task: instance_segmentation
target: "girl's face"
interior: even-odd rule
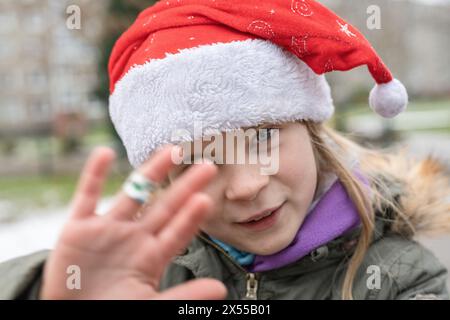
[[[246,160],[243,164],[218,164],[219,173],[211,183],[204,190],[213,200],[215,204],[211,218],[201,225],[201,230],[211,236],[235,247],[240,250],[261,255],[268,255],[279,251],[288,246],[295,236],[305,217],[308,209],[313,199],[317,182],[317,172],[315,159],[309,135],[305,125],[297,122],[271,126],[265,125],[266,133],[270,133],[270,128],[278,129],[279,136],[278,143],[274,144],[267,140],[271,156],[276,152],[279,160],[278,170],[269,176],[261,173],[259,161],[255,163]],[[185,164],[177,167],[169,177],[170,181],[190,165]],[[230,147],[224,141],[224,153]],[[277,210],[267,216],[273,208]],[[248,222],[255,219],[261,220]]]

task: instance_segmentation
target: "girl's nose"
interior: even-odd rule
[[[225,193],[227,199],[232,200],[246,200],[250,201],[255,199],[260,191],[268,184],[269,180],[269,175],[265,175],[261,174],[259,166],[237,165],[233,165],[229,172],[230,176],[227,185]]]

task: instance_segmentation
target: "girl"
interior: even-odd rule
[[[323,124],[334,112],[330,91],[323,73],[366,65],[377,83],[369,98],[371,108],[384,117],[392,117],[405,109],[407,101],[406,89],[391,74],[371,46],[359,31],[319,3],[306,0],[281,1],[175,0],[160,2],[144,11],[115,44],[109,64],[111,83],[110,114],[127,150],[130,162],[137,170],[130,176],[109,212],[103,217],[94,214],[105,176],[114,156],[110,149],[100,148],[93,153],[83,171],[72,205],[72,213],[54,250],[40,252],[5,263],[0,268],[0,298],[81,298],[250,299],[448,299],[445,269],[430,252],[412,239],[415,235],[450,231],[449,185],[442,166],[430,157],[420,162],[411,161],[403,154],[388,154],[362,148]],[[239,152],[238,146],[230,143],[229,134],[242,130],[258,129],[245,140],[245,155],[250,155],[255,144],[257,154],[263,152],[262,144],[270,142],[267,152],[279,161],[274,173],[261,174],[262,163],[220,163],[231,153]],[[206,137],[226,141],[211,153]],[[80,281],[68,282],[68,270],[78,271]],[[192,165],[186,163],[190,156],[206,160]],[[196,131],[193,125],[200,122],[205,131]],[[153,190],[158,183],[163,189]]]

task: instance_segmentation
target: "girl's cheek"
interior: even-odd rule
[[[228,228],[227,227],[225,223],[219,215],[212,215],[199,226],[201,230],[207,234],[217,237],[223,237],[224,230]]]

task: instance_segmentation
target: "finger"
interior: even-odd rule
[[[166,145],[158,151],[153,154],[150,159],[145,162],[138,170],[141,173],[146,177],[157,183],[162,182],[167,177],[168,173],[175,165],[172,154],[179,153],[180,148],[172,145]],[[116,198],[115,203],[107,216],[117,219],[130,219],[135,215],[142,205],[128,196],[124,191],[120,191]]]
[[[199,279],[195,280],[192,280],[185,283],[169,289],[161,293],[156,299],[163,300],[214,300],[225,299],[227,292],[225,285],[221,282],[217,280],[211,279]]]
[[[186,205],[182,207],[172,220],[161,231],[157,236],[158,243],[161,253],[162,263],[165,264],[169,262],[171,258],[187,246],[190,242],[198,230],[200,224],[207,216],[212,211],[213,203],[210,197],[201,193],[196,193],[188,201]]]
[[[94,214],[98,200],[102,192],[103,184],[112,163],[115,157],[115,154],[113,150],[107,147],[98,147],[91,153],[82,171],[72,202],[72,217],[77,218],[85,217]]]
[[[151,233],[158,233],[175,215],[190,197],[196,192],[204,188],[214,177],[217,173],[217,167],[211,163],[205,163],[203,164],[195,164],[176,180],[171,186],[148,210],[150,213],[145,215],[141,220],[147,230]]]

